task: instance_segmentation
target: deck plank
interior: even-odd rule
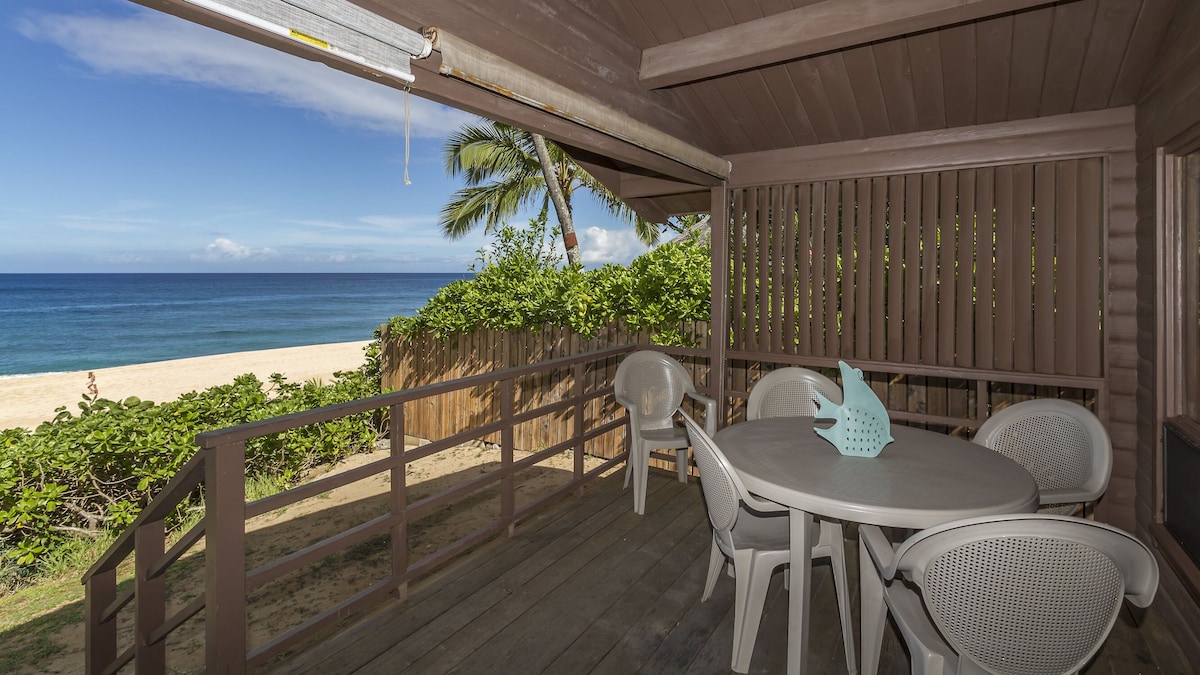
[[[545,672],[592,672],[602,660],[616,648],[631,630],[641,635],[646,633],[643,618],[653,609],[671,606],[681,607],[696,601],[690,597],[695,590],[695,567],[700,566],[702,576],[707,567],[707,537],[709,532],[706,520],[693,524],[699,532],[693,531],[656,565],[631,586],[597,619],[550,663]]]
[[[733,630],[733,579],[721,577],[710,600],[701,602],[711,536],[697,481],[679,484],[671,471],[650,471],[646,516],[634,515],[620,473],[591,484],[582,497],[570,499],[519,525],[514,536],[494,539],[433,576],[414,584],[407,601],[389,604],[339,634],[313,642],[307,649],[273,665],[279,673],[467,673],[486,672],[627,674],[636,672],[705,675],[729,672]],[[1186,661],[1160,615],[1153,610],[1123,611],[1101,653],[1084,671],[1085,675],[1186,672]],[[813,567],[810,672],[846,672],[830,565],[821,560]],[[773,577],[750,671],[752,675],[781,672],[787,663],[787,594],[781,573]],[[889,620],[884,637],[879,673],[899,675],[909,672],[908,656]],[[851,527],[846,547],[852,604],[857,618],[857,549]]]
[[[509,663],[520,660],[528,672],[538,672],[547,666],[577,638],[590,630],[597,614],[606,611],[622,599],[625,591],[637,585],[639,579],[664,564],[673,550],[690,539],[692,543],[688,550],[694,559],[696,552],[695,541],[703,536],[697,516],[703,513],[703,505],[691,495],[686,494],[669,505],[682,507],[673,519],[646,519],[645,527],[630,534],[584,566],[579,572],[558,585],[455,667],[451,672],[468,673],[487,672],[492,663]],[[659,508],[664,515],[675,509]],[[621,564],[613,565],[613,559],[619,559]]]
[[[718,585],[712,597],[706,603],[699,603],[707,570],[707,554],[702,552],[663,595],[660,601],[643,614],[637,623],[628,627],[621,639],[591,672],[598,675],[616,675],[634,672],[656,672],[646,666],[658,649],[684,621],[688,612],[697,605],[716,612],[718,620],[723,613],[732,613],[733,592],[730,586]],[[703,542],[711,544],[711,537],[706,530]],[[718,621],[713,621],[709,634],[717,628]],[[731,639],[726,649],[731,649],[732,643]]]
[[[354,672],[393,647],[400,640],[444,617],[462,603],[482,610],[503,597],[493,597],[493,603],[479,596],[491,585],[510,581],[515,577],[536,574],[546,564],[554,563],[554,552],[586,539],[606,524],[631,511],[630,494],[601,483],[581,499],[570,500],[561,507],[520,525],[520,537],[495,540],[481,547],[475,554],[466,556],[442,573],[415,584],[408,601],[383,607],[342,634],[332,643],[336,648],[313,650],[284,663],[276,673],[312,673],[322,675],[342,675]],[[648,501],[659,488],[676,489],[663,480],[648,487]]]
[[[580,570],[595,557],[607,551],[619,560],[630,551],[655,535],[661,527],[660,521],[673,518],[685,504],[667,499],[679,491],[674,488],[663,488],[647,496],[647,516],[638,516],[629,507],[607,526],[589,534],[574,532],[551,543],[539,552],[536,562],[530,561],[516,568],[466,601],[458,604],[445,614],[398,643],[361,672],[395,673],[398,669],[413,668],[415,672],[447,672],[559,585],[577,577]]]

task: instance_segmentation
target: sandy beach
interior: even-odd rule
[[[353,370],[364,362],[366,341],[350,342],[243,352],[156,362],[111,368],[93,369],[99,397],[120,401],[131,396],[158,403],[173,400],[184,393],[230,383],[239,375],[252,372],[264,381],[273,373],[282,373],[290,382],[302,382],[314,379],[329,381],[335,371]],[[76,404],[87,390],[89,370],[66,373],[0,378],[0,429],[19,427],[31,428],[54,417],[56,408],[66,405],[73,413],[78,411]]]

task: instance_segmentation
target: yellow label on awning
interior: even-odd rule
[[[330,44],[317,38],[306,34],[294,29],[289,29],[290,35],[293,39],[299,40],[313,45],[326,50],[330,49]]]

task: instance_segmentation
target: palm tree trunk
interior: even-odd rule
[[[568,263],[572,265],[577,265],[581,263],[581,254],[574,228],[570,209],[563,194],[543,136],[536,133],[531,134],[545,180],[548,192],[554,205],[561,230]]]

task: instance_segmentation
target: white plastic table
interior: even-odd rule
[[[788,645],[788,673],[804,673],[808,642],[809,594],[814,515],[874,525],[923,529],[948,521],[975,516],[1036,511],[1039,491],[1033,477],[1021,466],[988,448],[938,433],[895,424],[890,428],[894,439],[877,458],[846,457],[813,431],[813,418],[783,417],[737,423],[719,431],[714,439],[751,493],[790,508],[791,533]]]

